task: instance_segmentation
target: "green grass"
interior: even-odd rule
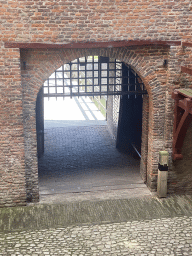
[[[100,99],[98,96],[98,101],[94,98],[96,97],[92,98],[94,97],[90,97],[93,102],[94,102],[97,107],[101,112],[106,119],[106,109],[105,111],[106,105],[106,100],[103,98]],[[103,107],[98,103],[100,102],[104,107]]]

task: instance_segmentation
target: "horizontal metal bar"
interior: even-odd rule
[[[122,84],[117,83],[109,84],[95,84],[91,83],[91,84],[86,85],[88,86],[93,86],[94,84],[94,87],[101,86],[122,86],[120,85],[125,86],[132,86],[139,85],[143,85],[143,83],[138,83],[130,84],[132,83]],[[64,87],[75,87],[79,86],[81,87],[86,86],[82,84],[83,85],[64,85]],[[49,85],[50,88],[51,87],[63,87],[63,85]],[[77,80],[79,79],[77,78],[70,78],[74,80],[76,79]],[[53,80],[53,81],[56,79],[49,79],[49,81]],[[48,85],[44,85],[45,88],[48,87]],[[85,78],[80,78],[79,80],[84,79],[85,81]],[[89,78],[87,78],[87,80],[92,80]],[[116,78],[114,77],[108,77],[111,78]],[[97,77],[96,79],[98,79]],[[104,79],[106,79],[105,77]]]
[[[114,92],[84,92],[68,94],[58,93],[48,94],[44,94],[44,97],[68,97],[73,96],[73,97],[77,96],[81,97],[79,96],[98,96],[102,95],[100,96],[107,95],[140,95],[147,94],[147,93],[146,89],[145,91],[137,92],[139,91],[130,91],[124,92],[120,91]]]

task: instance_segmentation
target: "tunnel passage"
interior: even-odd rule
[[[43,110],[43,97],[53,97],[57,98],[60,97],[67,98],[65,97],[86,96],[91,97],[92,100],[107,118],[107,124],[112,136],[116,139],[116,145],[118,149],[123,150],[130,153],[137,152],[137,156],[141,154],[142,117],[142,113],[143,95],[147,93],[141,79],[131,67],[118,60],[100,56],[90,56],[86,57],[82,57],[62,66],[58,69],[46,80],[37,97],[36,110],[36,123],[37,133],[38,155],[43,154],[44,143]]]
[[[142,94],[146,94],[144,86],[136,73],[122,62],[104,57],[91,56],[86,58],[81,58],[61,67],[52,74],[44,84],[37,97],[36,112],[37,144],[39,160],[38,162],[39,170],[40,195],[59,193],[75,193],[96,190],[104,191],[110,189],[116,190],[121,189],[130,189],[133,184],[138,188],[143,188],[143,183],[139,176],[139,161],[126,154],[133,151],[133,144],[140,152],[141,146],[142,104]],[[95,104],[95,98],[99,99],[99,103],[105,109],[107,118],[106,122],[101,125],[88,122],[83,125],[78,126],[78,122],[74,125],[69,123],[56,121],[52,127],[43,127],[43,102],[45,97],[56,98],[74,98],[82,112],[82,106],[88,97]],[[117,134],[111,137],[108,128],[116,128]],[[65,106],[65,109],[60,109],[61,113],[69,111],[69,107]],[[111,99],[112,105],[108,104]],[[76,100],[74,96],[80,97]],[[125,154],[121,153],[123,148]],[[107,100],[106,104],[102,103]],[[117,151],[116,147],[121,150]]]

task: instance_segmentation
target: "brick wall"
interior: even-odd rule
[[[38,186],[35,111],[36,96],[43,83],[55,69],[65,63],[82,56],[94,54],[118,59],[130,65],[139,75],[147,88],[149,97],[149,117],[147,175],[147,183],[152,190],[156,190],[156,182],[158,150],[167,149],[171,157],[173,108],[173,101],[171,97],[172,90],[181,86],[191,86],[191,77],[180,73],[180,64],[191,64],[192,52],[190,48],[174,47],[134,47],[99,49],[88,50],[84,49],[36,50],[22,50],[5,48],[4,42],[15,42],[30,43],[34,42],[49,43],[69,43],[74,42],[134,40],[142,39],[169,40],[191,40],[192,32],[192,8],[190,0],[183,0],[131,1],[120,0],[116,1],[107,0],[103,1],[91,0],[86,1],[76,0],[61,1],[51,0],[35,0],[31,1],[21,0],[9,0],[0,2],[0,17],[1,21],[0,28],[1,33],[0,46],[0,130],[1,143],[0,148],[0,205],[7,205],[24,204],[26,199],[26,184],[28,184],[27,193],[31,196],[33,201],[38,201]],[[175,172],[171,166],[170,175],[170,186],[174,186]],[[168,68],[163,67],[163,59],[168,59]],[[180,188],[185,185],[180,182]],[[26,70],[23,69],[26,62]],[[170,167],[172,163],[170,156]]]
[[[3,33],[2,41],[6,41],[49,42],[62,43],[74,41],[91,41],[104,41],[128,39],[154,39],[173,40],[182,39],[186,40],[191,38],[191,28],[192,22],[191,17],[192,13],[191,0],[172,1],[166,0],[147,1],[143,0],[138,1],[134,0],[130,1],[120,0],[113,1],[109,0],[102,1],[92,0],[82,1],[84,0],[70,0],[66,1],[48,0],[35,0],[31,1],[21,0],[8,0],[6,1],[1,1],[0,12],[2,24],[1,28]]]
[[[113,139],[117,140],[117,132],[119,115],[120,97],[121,96],[115,95],[109,95],[107,98],[107,123],[108,129]],[[110,78],[108,83],[114,85],[112,84],[116,83],[121,82],[121,79],[118,79],[118,82],[117,81],[113,81],[115,80],[114,78]],[[115,77],[117,76],[121,76],[114,71],[109,71],[109,76]],[[116,68],[115,66],[116,64],[114,63],[110,63],[110,69],[114,69]],[[110,62],[114,61],[115,62],[115,59],[110,58]],[[113,88],[111,88],[112,92],[113,90]],[[110,86],[109,89],[110,90]]]
[[[25,175],[24,152],[23,120],[22,105],[22,90],[21,86],[20,65],[20,53],[18,49],[6,49],[1,55],[0,60],[1,64],[0,79],[0,95],[1,93],[0,102],[0,160],[0,205],[7,205],[5,206],[20,204],[25,204],[26,199],[25,182]]]
[[[110,133],[112,138],[115,140],[117,139],[118,122],[119,118],[119,112],[120,100],[120,96],[116,95],[114,96],[108,96],[107,103],[107,123],[108,129]]]
[[[192,169],[192,122],[187,132],[184,142],[184,144],[182,149],[183,159],[174,161],[173,164],[172,170],[173,174],[170,178],[170,182],[169,189],[170,193],[192,193],[192,173],[191,175]]]
[[[142,118],[142,136],[141,141],[142,139],[141,148],[141,156],[140,167],[140,171],[141,177],[145,184],[147,181],[147,168],[148,150],[148,131],[149,113],[149,102],[148,95],[143,95],[143,101]]]

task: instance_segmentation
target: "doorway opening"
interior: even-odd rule
[[[119,119],[117,135],[116,147],[121,151],[126,152],[136,158],[141,158],[141,148],[142,126],[142,116],[143,108],[142,110],[143,102],[143,94],[129,94],[127,95],[122,95],[120,101]],[[123,91],[127,92],[128,91],[132,91],[137,90],[137,86],[144,86],[140,78],[134,70],[127,66],[123,62],[122,66],[122,70],[123,74],[122,77]]]
[[[90,56],[77,59],[67,64],[63,65],[52,74],[45,82],[37,97],[36,114],[37,141],[40,194],[40,200],[45,202],[48,200],[71,200],[95,198],[103,198],[104,194],[108,197],[118,198],[120,194],[127,195],[139,194],[146,195],[150,193],[141,179],[139,174],[141,150],[142,120],[142,103],[143,95],[147,94],[144,85],[136,72],[124,63],[120,61],[106,57],[94,56]]]

